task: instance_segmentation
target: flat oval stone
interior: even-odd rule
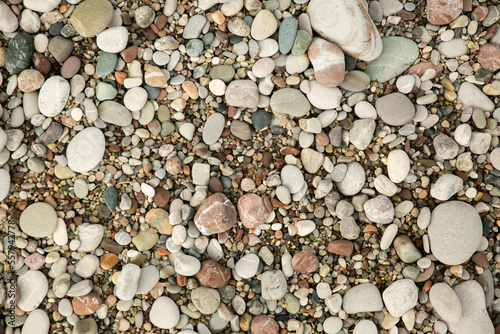
[[[134,264],[130,263],[128,264],[124,265],[119,275],[115,286],[114,293],[119,299],[124,300],[132,300],[137,292],[138,284],[141,273],[140,267]]]
[[[398,36],[382,37],[383,51],[379,57],[367,65],[365,72],[371,79],[373,81],[386,82],[402,73],[412,65],[419,56],[419,50],[417,44],[410,39]]]
[[[78,320],[74,325],[72,334],[97,334],[98,332],[98,327],[96,321],[92,318],[86,318],[84,319]]]
[[[210,115],[205,123],[203,130],[203,141],[208,145],[212,145],[216,143],[220,137],[224,128],[225,124],[225,119],[223,115],[219,113],[215,113]]]
[[[280,270],[271,270],[263,273],[262,276],[261,281],[262,297],[266,300],[278,300],[284,297],[288,289],[287,281],[282,271]]]
[[[36,309],[29,314],[26,320],[23,325],[21,334],[45,334],[49,333],[50,324],[50,320],[47,314],[44,310],[40,309]]]
[[[69,82],[60,76],[52,76],[44,82],[40,90],[38,97],[38,106],[40,111],[44,116],[49,117],[54,117],[60,114],[65,107],[69,97],[70,91],[70,86]]]
[[[301,171],[295,166],[291,165],[287,165],[281,169],[281,175],[282,185],[289,189],[291,194],[295,194],[301,190],[304,184],[304,177]]]
[[[270,102],[271,107],[275,112],[287,114],[293,117],[301,117],[307,114],[310,109],[310,105],[307,99],[302,92],[297,89],[291,88],[284,88],[276,91],[272,96]]]
[[[269,202],[266,206],[266,201],[261,197],[255,194],[245,194],[239,198],[237,205],[239,215],[242,222],[244,226],[250,229],[255,228],[266,221],[270,214],[272,209],[272,208]]]
[[[255,17],[252,23],[251,29],[251,33],[252,37],[256,40],[262,40],[272,35],[277,29],[277,21],[274,15],[268,10],[263,9]]]
[[[5,33],[11,33],[17,30],[19,23],[17,18],[13,11],[12,11],[8,5],[1,1],[0,6],[0,17],[2,17],[2,20],[0,22],[0,31],[4,32]]]
[[[78,33],[83,37],[94,37],[105,29],[110,23],[113,17],[113,6],[108,0],[86,0],[79,4],[75,9],[71,16],[71,24]],[[100,13],[97,16],[96,13]]]
[[[355,327],[352,334],[376,334],[378,333],[377,328],[373,321],[364,319],[358,322]]]
[[[117,102],[113,101],[105,101],[99,104],[98,110],[99,114],[99,118],[108,123],[120,126],[126,126],[132,123],[132,116],[130,111],[125,107]]]
[[[315,80],[309,81],[310,90],[307,94],[307,98],[312,105],[316,108],[326,110],[330,109],[334,109],[340,106],[340,102],[342,98],[342,94],[340,90],[336,87],[328,87]]]
[[[298,24],[297,20],[292,17],[288,17],[282,21],[279,27],[279,33],[278,38],[279,46],[279,50],[281,54],[288,54],[291,50],[295,40],[297,34]]]
[[[154,265],[151,265],[141,268],[141,273],[138,284],[137,294],[146,294],[150,292],[156,285],[159,282],[160,276],[158,269]]]
[[[126,48],[128,41],[128,28],[121,26],[107,29],[103,31],[98,34],[96,39],[96,43],[100,49],[106,52],[113,53],[118,53],[122,51]]]
[[[340,182],[336,182],[337,190],[341,193],[346,196],[352,196],[357,194],[363,188],[366,178],[364,169],[362,165],[358,162],[354,161],[347,165],[347,171],[344,178]]]
[[[451,287],[447,283],[441,282],[433,285],[429,291],[429,300],[434,310],[441,318],[447,322],[454,323],[458,322],[462,315],[462,306],[460,301],[458,297]]]
[[[153,325],[160,328],[165,329],[170,329],[175,327],[178,323],[180,318],[180,314],[179,309],[175,302],[167,296],[162,296],[157,299],[154,302],[149,313],[149,317]]]
[[[480,217],[476,210],[469,204],[459,201],[450,201],[439,205],[432,211],[431,222],[428,228],[428,233],[432,254],[441,262],[447,265],[458,265],[464,263],[472,256],[479,246],[482,236],[482,225]]]
[[[366,201],[363,206],[367,218],[374,222],[382,224],[388,224],[393,222],[394,216],[394,207],[392,203],[388,197],[384,195],[380,195],[372,199]]]
[[[73,298],[72,303],[73,310],[75,314],[83,316],[88,315],[94,314],[98,310],[102,303],[102,301],[99,295],[93,292],[91,293]]]
[[[380,98],[375,102],[375,106],[377,111],[378,116],[388,125],[399,126],[407,124],[411,122],[415,114],[415,107],[409,98],[404,95],[400,93],[391,93]]]
[[[252,318],[251,325],[251,329],[252,333],[273,334],[279,333],[278,332],[280,328],[277,322],[272,318],[266,315],[261,314]]]
[[[44,202],[37,202],[28,206],[22,213],[19,219],[21,230],[28,235],[37,238],[43,238],[52,234],[55,230],[57,226],[57,215],[55,210],[48,204]]]
[[[236,263],[235,268],[236,274],[240,276],[241,278],[246,279],[253,277],[257,273],[260,261],[259,257],[255,254],[252,253],[245,255],[239,259]]]
[[[105,138],[101,130],[94,127],[90,127],[79,132],[69,143],[66,151],[66,155],[68,162],[68,166],[74,171],[80,173],[88,172],[98,166],[102,160],[105,152]]]
[[[220,303],[220,296],[217,290],[211,288],[203,287],[199,287],[191,291],[191,299],[195,307],[203,314],[213,314],[219,309]]]
[[[426,9],[428,21],[432,24],[439,25],[446,25],[454,20],[461,14],[463,7],[463,0],[450,0],[446,1],[434,0],[427,0],[427,5]]]
[[[294,270],[300,273],[311,273],[317,270],[319,266],[319,261],[317,257],[314,253],[307,251],[300,251],[293,256],[292,261],[292,266]]]
[[[29,312],[34,310],[41,304],[45,297],[48,291],[48,281],[45,275],[40,271],[28,270],[17,278],[17,287],[19,290],[19,299],[17,303],[17,307],[25,312]]]
[[[380,292],[376,286],[370,283],[362,283],[351,288],[344,294],[343,299],[342,307],[347,314],[354,314],[364,312],[378,312],[382,310],[384,306],[382,300]]]
[[[387,163],[387,169],[390,180],[395,183],[400,183],[404,181],[408,174],[410,170],[410,161],[408,156],[406,152],[402,150],[398,149],[397,150],[393,150],[388,154]]]
[[[409,310],[416,306],[418,299],[418,289],[414,282],[410,279],[402,279],[395,281],[388,287],[384,291],[382,295],[384,303],[390,314],[394,317],[398,318],[402,316]]]

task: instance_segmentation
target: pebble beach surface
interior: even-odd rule
[[[500,334],[500,139],[500,6],[496,0],[65,0],[0,0],[0,264],[0,334],[222,333],[431,334]]]

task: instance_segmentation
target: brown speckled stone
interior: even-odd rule
[[[274,334],[278,333],[279,329],[279,326],[277,322],[272,318],[268,316],[264,315],[257,315],[252,319],[251,326],[251,330],[252,334]]]
[[[210,235],[227,231],[237,224],[237,213],[235,207],[225,195],[221,193],[217,193],[205,199],[199,208],[194,218],[194,221],[200,232],[206,235]]]
[[[319,261],[315,254],[308,251],[300,251],[293,256],[292,261],[292,266],[294,270],[300,273],[309,273],[313,272],[317,270],[319,266]]]
[[[261,197],[255,194],[244,194],[238,201],[237,205],[239,214],[242,222],[245,227],[252,229],[265,222],[269,216],[272,209],[270,203],[266,203],[266,201]]]
[[[221,288],[227,285],[229,281],[231,275],[229,269],[223,266],[217,262],[213,260],[207,260],[202,262],[200,271],[198,273],[198,277],[201,284],[208,287],[215,288]]]

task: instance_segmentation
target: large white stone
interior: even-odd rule
[[[346,196],[352,196],[357,194],[363,187],[366,179],[364,167],[358,162],[354,161],[347,165],[347,171],[344,178],[340,182],[336,182],[337,188],[339,192]]]
[[[80,173],[88,172],[98,166],[102,160],[105,152],[105,139],[104,135],[100,129],[94,127],[90,127],[79,132],[69,143],[66,151],[66,155],[68,162],[68,166],[74,171]]]
[[[178,307],[174,301],[168,297],[164,296],[161,296],[154,302],[149,313],[149,317],[153,325],[160,328],[165,329],[170,329],[175,327],[179,323],[180,313]]]
[[[458,297],[451,287],[447,283],[441,282],[433,285],[429,291],[429,299],[432,306],[437,314],[444,320],[449,323],[457,323],[460,319],[462,315],[462,306],[460,301]]]
[[[387,159],[387,165],[388,175],[391,180],[395,183],[400,183],[404,181],[408,174],[410,170],[410,161],[407,153],[402,150],[398,149],[390,152]]]
[[[17,288],[19,289],[19,293],[20,297],[17,303],[17,307],[23,311],[28,312],[35,310],[42,302],[46,295],[48,291],[48,281],[45,275],[41,271],[35,270],[29,270],[18,277],[17,282]]]
[[[38,106],[40,111],[44,116],[49,117],[54,117],[60,114],[66,105],[70,92],[70,85],[67,80],[66,80],[60,76],[52,76],[44,82],[40,90],[38,97]]]
[[[398,318],[402,316],[409,310],[413,308],[417,304],[418,298],[418,289],[414,282],[410,279],[402,279],[394,282],[387,288],[384,291],[382,295],[384,303],[390,314],[394,317]]]
[[[96,43],[98,47],[102,50],[106,52],[113,53],[117,53],[122,51],[126,48],[128,41],[128,28],[121,26],[115,27],[105,30],[97,35]]]

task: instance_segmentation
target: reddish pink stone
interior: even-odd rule
[[[38,253],[34,253],[25,258],[24,263],[32,270],[37,270],[43,266],[45,262],[45,257],[42,255]]]
[[[319,266],[319,261],[315,254],[311,252],[307,251],[300,251],[293,256],[292,261],[292,266],[294,270],[300,273],[309,273],[313,272],[317,270]]]
[[[500,46],[492,44],[485,44],[481,46],[478,57],[478,61],[481,65],[481,67],[491,72],[497,71],[500,67]]]
[[[315,38],[312,42],[308,50],[308,56],[313,66],[316,81],[327,87],[335,87],[339,85],[343,82],[345,74],[345,60],[343,52],[338,46],[320,38]]]
[[[421,62],[413,66],[412,65],[408,71],[408,74],[417,74],[418,76],[422,76],[428,68],[429,69],[433,68],[436,72],[436,74],[433,78],[443,71],[443,65],[441,64],[435,65],[431,62]]]
[[[463,9],[463,0],[427,0],[427,17],[428,21],[432,24],[439,25],[447,25],[458,17],[461,13]]]
[[[223,266],[217,262],[213,260],[207,260],[202,262],[200,271],[198,273],[198,277],[201,284],[208,287],[215,288],[221,288],[227,285],[229,281],[231,275],[229,269]]]
[[[258,315],[254,317],[253,318],[251,324],[251,332],[254,334],[274,334],[278,333],[279,329],[279,326],[277,322],[272,318],[268,316],[264,315]]]
[[[202,234],[206,235],[210,235],[227,231],[237,224],[237,213],[235,207],[225,195],[221,193],[216,193],[204,200],[200,206],[194,218],[195,224]]]
[[[265,222],[269,216],[272,210],[272,206],[270,202],[266,196],[267,202],[261,197],[255,194],[244,194],[238,201],[237,205],[239,214],[242,222],[245,227],[252,229]]]

